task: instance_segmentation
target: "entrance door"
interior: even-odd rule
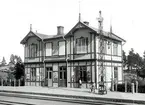
[[[46,82],[48,83],[46,83],[48,87],[52,87],[52,83],[53,85],[52,80],[52,67],[47,67],[46,70]]]
[[[67,87],[67,73],[66,66],[62,66],[60,67],[59,68],[59,86],[62,87]]]

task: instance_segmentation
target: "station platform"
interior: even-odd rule
[[[30,94],[34,95],[32,94],[39,95],[50,96],[54,97],[55,96],[59,97],[76,98],[84,99],[97,100],[119,102],[132,103],[141,104],[145,104],[145,94],[141,93],[130,93],[120,92],[116,92],[108,91],[107,94],[102,95],[98,94],[97,90],[96,89],[95,93],[91,93],[90,90],[91,89],[77,88],[70,88],[56,87],[58,88],[52,87],[44,87],[28,86],[15,87],[5,86],[0,86],[0,92],[13,93],[17,93]]]

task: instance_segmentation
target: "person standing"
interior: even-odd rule
[[[81,88],[82,84],[81,77],[79,80],[79,88]]]

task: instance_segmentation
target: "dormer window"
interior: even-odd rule
[[[79,37],[81,38],[77,38],[76,41],[76,53],[87,53],[88,39],[89,38],[83,37]]]

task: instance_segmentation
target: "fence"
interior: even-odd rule
[[[6,80],[1,78],[0,81],[0,86],[24,86],[25,84],[24,80],[22,79],[17,79],[19,80],[13,79],[8,79]]]
[[[126,81],[121,84],[115,83],[113,84],[114,88],[113,86],[114,90],[114,91],[125,92],[139,93],[145,93],[145,85],[142,85],[138,84],[138,81],[132,82],[134,83],[129,83]]]

